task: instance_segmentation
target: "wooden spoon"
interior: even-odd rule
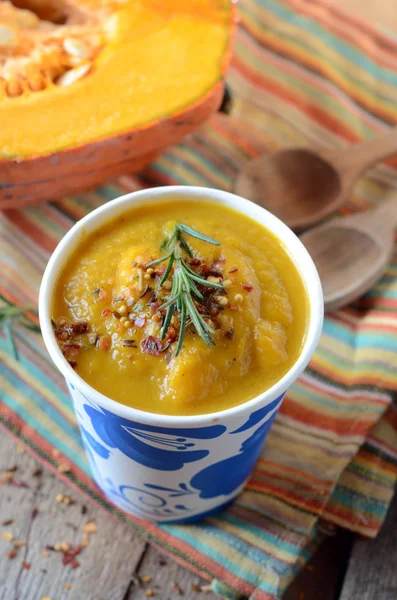
[[[369,167],[381,160],[397,153],[397,128],[393,128],[389,134],[348,148],[321,151],[317,154],[307,149],[289,149],[263,156],[248,162],[239,174],[235,183],[235,192],[268,209],[293,229],[300,231],[316,224],[327,217],[342,205],[359,175]]]
[[[386,201],[376,210],[341,218],[336,218],[303,234],[300,238],[312,257],[318,270],[323,287],[325,310],[331,311],[349,303],[368,291],[382,275],[390,261],[394,247],[394,231],[397,226],[397,195]]]

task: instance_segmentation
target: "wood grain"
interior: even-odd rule
[[[19,454],[16,442],[4,434],[0,438],[0,472],[16,465],[15,480],[25,482],[30,487],[24,488],[7,485],[0,487],[0,533],[11,533],[15,540],[27,541],[26,547],[20,548],[15,558],[8,559],[7,554],[14,544],[0,536],[0,600],[40,600],[43,596],[55,600],[144,600],[149,589],[161,600],[175,600],[180,597],[184,600],[215,600],[215,595],[199,593],[196,587],[207,583],[159,552],[137,536],[133,529],[119,522],[69,489],[50,472],[43,470],[40,476],[35,475],[40,466],[28,453]],[[350,532],[335,529],[335,536],[328,538],[310,563],[297,577],[285,594],[284,600],[334,600],[343,580],[353,536]],[[47,545],[54,546],[64,540],[74,546],[82,541],[84,524],[92,520],[96,523],[97,531],[90,535],[90,544],[77,556],[80,566],[75,569],[63,565],[61,552],[48,551],[48,557],[41,556]],[[74,503],[70,505],[57,502],[58,495],[71,497]],[[23,569],[23,562],[31,564],[29,569]],[[390,600],[378,595],[376,600]],[[143,580],[150,576],[150,581]]]
[[[340,600],[396,600],[397,594],[397,498],[395,498],[382,529],[376,540],[357,539],[354,545]]]
[[[183,600],[216,599],[213,594],[205,595],[194,590],[193,585],[207,583],[145,543],[132,528],[118,521],[97,507],[88,503],[47,470],[43,470],[40,476],[33,475],[41,466],[27,453],[19,454],[17,444],[3,432],[0,436],[0,474],[17,465],[14,475],[15,480],[28,484],[28,489],[4,484],[0,488],[0,600],[40,600],[43,596],[56,600],[144,600],[147,588],[153,589],[154,597],[163,600],[176,600],[180,594],[173,592],[174,582],[184,591]],[[64,541],[74,546],[82,542],[84,524],[92,520],[96,523],[97,531],[90,535],[90,543],[77,557],[80,567],[73,569],[62,564],[62,554],[57,551],[48,551],[48,557],[41,556],[47,545],[53,546]],[[7,554],[13,547],[14,541],[26,541],[27,545],[19,549],[14,559],[8,559]],[[58,495],[72,497],[74,504],[68,505],[56,501]],[[140,579],[147,574],[153,577],[152,581],[145,583]],[[12,542],[4,539],[3,533],[14,535]],[[30,569],[23,568],[23,563],[29,563]]]

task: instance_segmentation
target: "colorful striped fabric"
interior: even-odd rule
[[[19,360],[15,360],[8,336],[0,337],[0,368],[1,414],[5,427],[52,469],[65,460],[70,461],[72,472],[59,475],[190,568],[212,580],[212,588],[225,597],[264,600],[280,597],[290,581],[315,551],[333,522],[368,536],[376,536],[387,511],[397,474],[397,411],[394,403],[397,387],[397,252],[391,265],[375,288],[358,302],[327,317],[320,345],[308,369],[287,395],[252,478],[242,496],[226,511],[197,525],[159,527],[140,520],[132,520],[108,504],[91,479],[69,399],[63,381],[49,359],[37,332],[14,325]],[[6,211],[1,218],[0,259],[0,292],[8,302],[18,305],[35,304],[42,272],[52,250],[76,219],[115,196],[146,186],[179,183],[232,189],[236,174],[247,160],[265,151],[288,145],[341,146],[381,133],[397,121],[397,94],[396,38],[326,2],[318,0],[240,0],[241,20],[229,82],[235,96],[232,116],[215,115],[207,125],[148,167],[139,177],[126,176],[99,190],[37,207]],[[387,196],[396,180],[391,162],[370,171],[357,185],[343,213],[374,207]]]

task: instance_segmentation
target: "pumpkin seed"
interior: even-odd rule
[[[18,80],[12,80],[7,83],[7,92],[8,96],[13,97],[19,96],[23,93],[23,89],[21,85]]]
[[[0,24],[0,45],[11,45],[15,39],[15,35],[13,30],[5,25]]]
[[[63,40],[63,47],[66,52],[71,55],[75,57],[82,58],[87,58],[89,55],[89,49],[85,42],[81,40],[73,38],[67,38]]]
[[[25,9],[18,9],[17,14],[18,25],[22,27],[29,28],[36,28],[40,24],[40,20],[36,14],[29,10]]]
[[[90,69],[91,65],[90,63],[87,63],[75,68],[67,71],[57,79],[56,84],[59,86],[67,86],[77,81],[82,78],[87,74]]]

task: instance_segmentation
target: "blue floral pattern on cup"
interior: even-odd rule
[[[125,419],[103,409],[96,409],[89,405],[84,405],[84,409],[90,418],[95,431],[104,443],[111,448],[117,448],[127,456],[139,463],[154,469],[174,471],[181,469],[186,463],[199,461],[209,454],[209,450],[194,450],[196,439],[213,439],[219,437],[227,429],[221,425],[216,425],[200,428],[176,429],[161,427],[149,426]]]
[[[122,509],[139,517],[164,522],[178,522],[192,520],[199,516],[209,514],[230,501],[241,489],[254,467],[282,399],[283,395],[247,416],[230,419],[226,422],[194,427],[165,427],[145,424],[119,416],[93,402],[78,390],[70,386],[83,439],[93,474],[99,486],[110,500]]]

